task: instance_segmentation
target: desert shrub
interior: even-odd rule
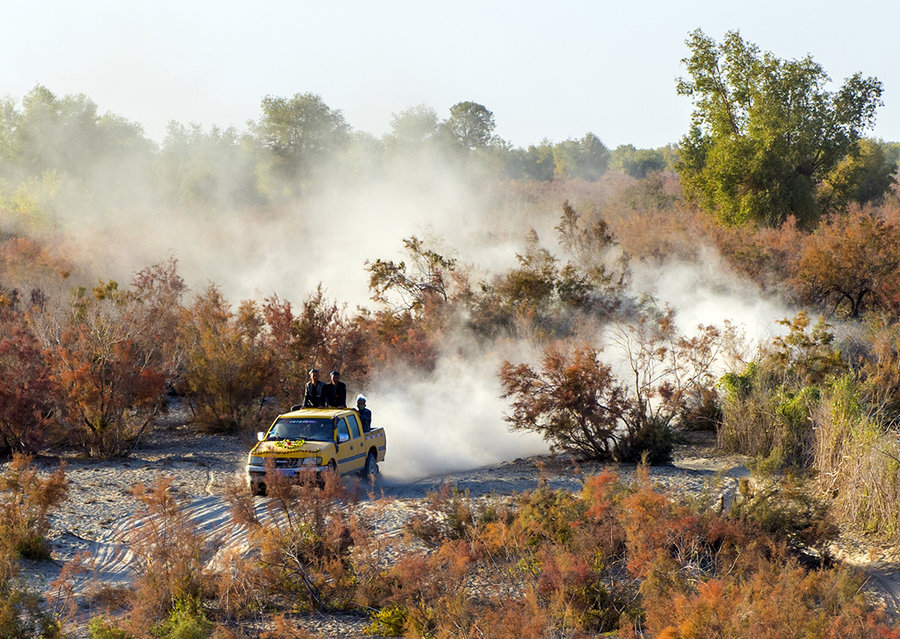
[[[863,380],[863,391],[866,397],[866,403],[875,410],[879,419],[890,425],[900,424],[900,323],[886,314],[872,315],[867,318],[861,342],[863,351],[854,366]]]
[[[88,624],[89,639],[133,639],[133,635],[125,630],[120,628],[112,621],[102,616],[96,616],[91,618]]]
[[[176,605],[174,609],[169,612],[168,618],[151,629],[150,634],[160,639],[206,639],[211,636],[214,625],[206,616],[198,603],[191,600],[181,600]]]
[[[228,496],[235,521],[249,527],[248,541],[259,557],[257,568],[261,572],[256,582],[267,584],[274,597],[290,597],[293,607],[308,610],[340,610],[353,608],[357,580],[353,571],[351,552],[356,540],[364,535],[343,512],[342,504],[352,503],[354,497],[342,485],[336,473],[326,473],[320,480],[312,470],[294,482],[275,470],[271,460],[267,460],[266,482],[268,519],[262,522],[254,509],[252,498],[248,491],[231,491]]]
[[[820,520],[818,510],[797,494],[788,495],[786,504],[776,507],[770,503],[786,496],[774,493],[747,501],[737,520],[710,513],[693,513],[652,489],[645,471],[641,472],[637,489],[622,501],[629,571],[640,580],[641,607],[622,631],[626,637],[636,628],[644,636],[690,637],[697,636],[728,636],[745,637],[786,635],[841,636],[839,630],[826,635],[826,629],[844,628],[847,623],[874,630],[887,628],[874,615],[865,623],[867,606],[859,590],[859,580],[849,569],[808,570],[799,565],[782,540],[794,540],[805,546]],[[769,509],[765,514],[747,515],[757,508]],[[767,609],[777,600],[776,610]],[[857,629],[855,636],[868,636]]]
[[[512,413],[506,418],[512,429],[537,431],[555,448],[574,452],[587,458],[608,459],[612,457],[619,420],[630,408],[627,392],[614,377],[611,368],[600,361],[598,351],[586,345],[577,346],[569,355],[559,343],[544,348],[542,369],[538,371],[526,364],[514,365],[505,361],[500,373],[504,397],[512,400]]]
[[[748,277],[763,288],[786,297],[791,297],[792,289],[784,286],[791,276],[791,264],[797,252],[797,248],[802,245],[806,236],[802,230],[798,228],[796,218],[791,216],[777,228],[756,228],[749,226],[727,228],[716,225],[709,230],[722,257],[737,273]]]
[[[20,291],[31,291],[32,302],[38,302],[42,296],[41,291],[48,289],[70,276],[74,265],[61,254],[58,245],[32,237],[14,236],[0,238],[0,283],[18,298]]]
[[[251,430],[262,421],[263,398],[275,378],[276,370],[272,363],[272,356],[264,341],[264,322],[258,307],[253,301],[244,301],[235,314],[217,287],[211,285],[184,311],[178,335],[179,343],[185,354],[184,370],[175,388],[186,397],[195,421],[204,429],[211,432],[227,432],[246,427]]]
[[[570,356],[559,343],[544,348],[542,370],[538,371],[526,364],[513,365],[504,361],[500,374],[503,396],[512,400],[512,413],[506,417],[512,428],[537,431],[555,448],[571,451],[588,458],[638,461],[645,455],[653,464],[668,460],[674,443],[673,426],[684,421],[701,403],[711,401],[713,378],[710,371],[718,351],[719,332],[711,327],[700,327],[698,335],[689,339],[676,333],[671,309],[656,316],[642,315],[634,325],[619,325],[611,333],[611,338],[628,366],[625,381],[615,377],[610,366],[600,361],[598,351],[586,345],[575,346]]]
[[[390,637],[401,637],[408,620],[409,615],[405,608],[395,605],[389,605],[371,614],[370,619],[370,623],[365,629],[365,633]]]
[[[480,509],[471,499],[467,491],[463,492],[444,482],[438,491],[430,491],[427,495],[427,505],[426,510],[414,516],[404,525],[407,531],[429,545],[438,546],[444,541],[471,538]]]
[[[900,269],[900,228],[891,225],[871,212],[857,210],[828,219],[805,239],[792,266],[791,284],[799,293],[804,303],[817,304],[845,317],[859,318],[866,309],[892,309],[895,313],[900,307],[894,307],[894,300],[900,289],[897,273]]]
[[[481,285],[478,293],[471,292],[466,298],[468,325],[477,333],[491,336],[506,333],[516,333],[522,336],[566,337],[575,333],[581,319],[606,320],[626,302],[630,276],[628,256],[619,249],[617,240],[605,221],[595,216],[591,224],[566,201],[556,230],[565,263],[543,246],[536,232],[532,229],[527,236],[525,251],[516,255],[518,266]]]
[[[409,553],[385,571],[382,589],[370,615],[370,632],[391,636],[458,636],[462,629],[478,628],[495,637],[590,636],[617,631],[623,636],[794,636],[798,631],[809,636],[865,636],[889,631],[883,616],[869,608],[859,590],[861,581],[851,571],[839,568],[812,570],[802,567],[790,548],[823,547],[832,531],[821,528],[822,506],[807,499],[809,493],[783,486],[774,491],[743,491],[738,508],[727,514],[694,509],[653,487],[648,467],[640,466],[635,486],[623,486],[611,471],[587,479],[580,495],[545,486],[521,495],[509,509],[481,508],[463,494],[448,487],[431,500],[440,521],[453,511],[463,524],[461,534],[441,525],[428,553]],[[490,574],[491,594],[472,587]]]
[[[53,400],[59,390],[45,357],[40,343],[28,325],[24,314],[3,308],[0,303],[0,448],[19,452],[35,453],[46,444],[60,441],[63,436],[52,417],[54,408]]]
[[[700,583],[695,591],[672,594],[665,616],[648,615],[645,630],[653,636],[676,638],[722,636],[746,638],[769,636],[784,636],[849,637],[896,636],[896,631],[886,624],[881,614],[866,614],[867,607],[860,591],[860,578],[843,569],[810,572],[779,556],[779,561],[763,561],[750,577],[736,581],[712,579]]]
[[[815,493],[813,484],[804,482],[793,476],[781,476],[777,481],[757,481],[752,488],[746,486],[738,499],[733,502],[729,516],[739,521],[746,522],[778,539],[788,543],[797,554],[804,554],[810,549],[815,550],[823,563],[829,557],[828,544],[834,540],[838,531],[829,510],[829,505]]]
[[[160,476],[150,488],[138,483],[131,492],[139,505],[135,525],[128,534],[127,543],[135,558],[133,569],[135,576],[133,598],[129,603],[128,628],[136,633],[168,618],[173,611],[180,615],[190,608],[192,614],[201,612],[199,603],[214,592],[211,574],[205,563],[211,554],[211,548],[176,498],[171,488],[172,479]]]
[[[20,569],[19,558],[23,556],[32,559],[47,559],[51,555],[45,539],[50,527],[48,516],[66,498],[67,490],[64,467],[44,478],[39,475],[30,457],[15,454],[0,478],[0,636],[24,639],[39,636],[50,638],[61,636],[61,625],[57,617],[42,606],[41,596],[16,579]]]
[[[609,316],[621,306],[626,297],[626,290],[630,283],[629,256],[620,250],[618,241],[609,224],[602,218],[594,215],[592,223],[588,223],[585,215],[578,213],[567,200],[563,205],[563,211],[557,229],[559,242],[569,260],[561,270],[555,286],[560,299],[567,308],[602,317]]]
[[[46,639],[55,639],[64,637],[60,623],[43,609],[40,596],[36,593],[30,591],[23,586],[16,585],[10,588],[4,588],[0,595],[0,636],[10,639],[32,639],[37,636]]]
[[[770,454],[775,444],[775,421],[769,389],[766,384],[767,371],[760,371],[760,363],[752,360],[742,372],[727,373],[720,379],[719,383],[725,394],[723,401],[723,419],[717,434],[719,448],[723,450],[741,452],[749,454]]]
[[[176,352],[172,344],[172,326],[183,284],[177,275],[175,261],[141,270],[130,288],[121,289],[116,281],[102,282],[91,290],[81,287],[75,289],[68,308],[64,312],[48,309],[32,318],[45,349],[44,357],[52,366],[55,380],[64,391],[60,404],[76,443],[93,454],[101,456],[126,455],[134,448],[144,430],[163,405],[166,381],[176,372]]]
[[[366,335],[365,350],[361,355],[365,356],[369,368],[384,367],[394,363],[401,363],[425,370],[433,369],[437,360],[439,337],[446,327],[448,318],[458,303],[470,295],[467,278],[457,270],[457,261],[433,250],[416,236],[403,239],[407,259],[399,262],[379,260],[366,262],[372,299],[382,306],[374,313],[363,311],[359,313],[352,324],[356,331]]]
[[[462,540],[452,540],[446,542],[435,552],[427,556],[416,554],[404,556],[386,574],[388,590],[385,600],[387,604],[400,608],[405,612],[404,632],[413,636],[452,635],[455,629],[472,627],[476,614],[476,605],[467,585],[467,578],[473,565],[473,558],[469,544]]]
[[[409,312],[417,316],[437,304],[447,303],[454,295],[454,274],[457,264],[455,259],[446,257],[429,248],[417,237],[413,236],[402,240],[409,263],[378,260],[365,263],[370,276],[369,288],[375,301],[383,303],[394,312]]]
[[[526,546],[535,547],[546,544],[565,546],[571,542],[574,528],[584,515],[584,503],[577,496],[563,490],[551,490],[546,484],[542,484],[535,490],[522,497],[518,505],[515,518],[511,527],[518,532],[517,537],[525,542]]]
[[[844,520],[852,522],[866,531],[878,533],[897,540],[900,529],[900,447],[894,430],[885,426],[878,413],[864,403],[864,386],[848,373],[826,390],[822,400],[812,414],[816,434],[815,447],[815,466],[819,474],[819,483],[828,495],[832,496],[835,510]]]
[[[309,369],[317,367],[341,370],[343,377],[361,385],[365,384],[369,365],[365,334],[360,323],[347,318],[336,302],[326,301],[321,285],[304,300],[300,314],[295,314],[290,303],[275,296],[266,299],[262,309],[267,329],[263,336],[264,343],[272,356],[272,364],[276,370],[268,394],[279,398],[286,405],[298,403],[303,396]]]
[[[436,365],[438,356],[438,344],[435,338],[442,333],[430,323],[429,316],[419,318],[408,312],[379,311],[373,314],[365,313],[356,318],[354,323],[358,330],[366,336],[365,355],[369,369],[383,369],[397,363],[404,364],[421,371],[432,371]]]
[[[0,478],[0,488],[3,492],[0,502],[0,533],[7,558],[10,550],[32,559],[49,558],[49,551],[44,539],[50,528],[49,513],[66,499],[68,489],[64,464],[56,471],[45,478],[41,478],[31,457],[15,454]],[[14,566],[6,565],[0,576],[0,582],[12,577]]]
[[[627,436],[621,438],[616,442],[615,453],[616,459],[626,462],[646,461],[651,464],[660,464],[669,461],[677,438],[676,433],[669,422],[657,415],[651,415],[644,419],[640,420],[636,426],[628,432]]]
[[[821,320],[811,328],[808,316],[802,311],[794,319],[779,321],[789,330],[786,335],[774,338],[741,373],[729,372],[720,379],[720,386],[726,391],[723,406],[723,421],[718,433],[718,442],[723,449],[756,456],[767,460],[766,465],[774,470],[784,466],[809,467],[813,462],[815,433],[810,414],[819,401],[822,390],[832,384],[835,378],[846,370],[846,363],[834,345],[834,336],[828,324]]]

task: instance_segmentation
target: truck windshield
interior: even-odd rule
[[[328,418],[279,418],[266,438],[270,440],[276,439],[326,441],[333,441],[333,421]]]

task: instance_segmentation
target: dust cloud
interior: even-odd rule
[[[385,478],[407,480],[459,471],[548,452],[548,446],[538,434],[526,432],[511,432],[502,417],[509,407],[501,395],[498,373],[503,360],[523,355],[523,345],[504,341],[487,350],[477,350],[477,346],[461,337],[452,348],[442,353],[435,370],[427,375],[411,370],[393,370],[373,377],[367,405],[373,412],[373,425],[385,427],[388,439],[387,458],[381,469]]]

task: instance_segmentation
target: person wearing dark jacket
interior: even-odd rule
[[[371,429],[372,411],[366,407],[367,398],[361,394],[357,398],[357,411],[361,419],[363,432],[369,432]]]
[[[331,372],[331,383],[325,385],[324,395],[325,399],[325,406],[337,408],[346,408],[346,385],[340,381],[340,375],[339,371],[335,370]]]
[[[319,380],[319,372],[317,368],[310,370],[310,382],[307,382],[303,404],[304,407],[315,408],[325,406],[325,390],[326,386],[323,382]]]

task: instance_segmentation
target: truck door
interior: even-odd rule
[[[360,439],[359,427],[355,420],[350,426],[346,417],[341,417],[337,423],[337,432],[339,444],[339,449],[337,457],[338,469],[342,475],[362,469],[365,462],[364,440]]]

